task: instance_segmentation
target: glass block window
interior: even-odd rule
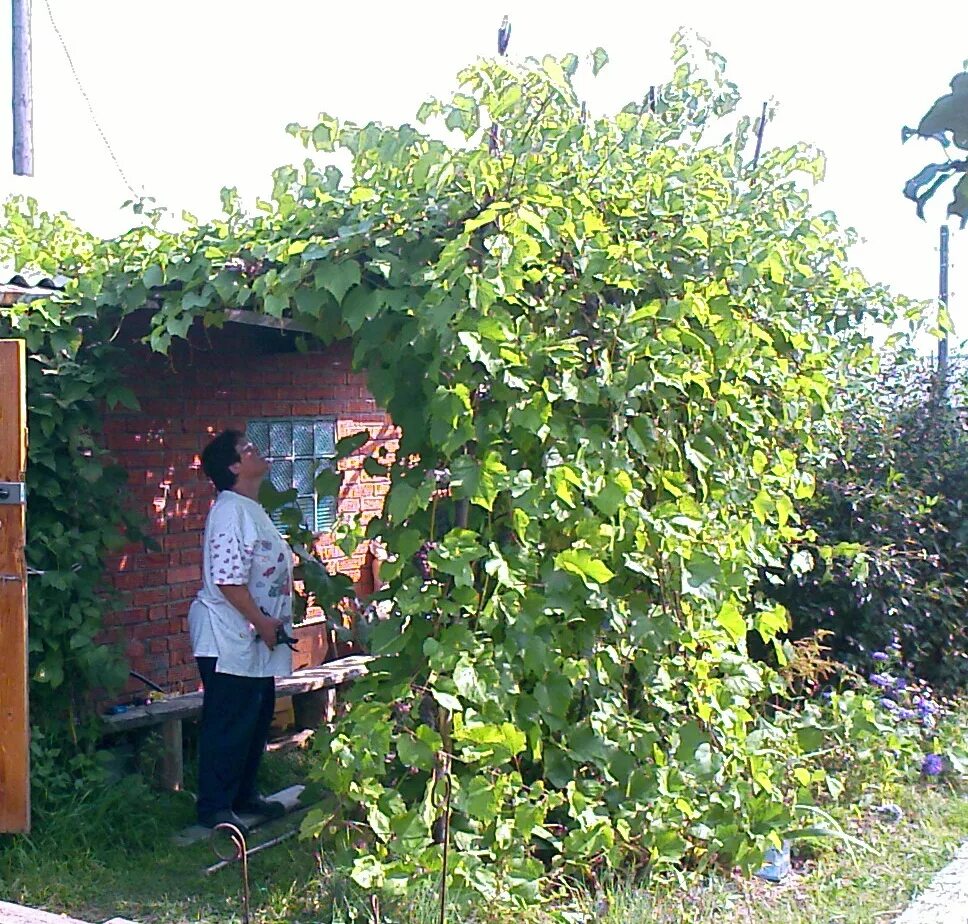
[[[319,496],[315,488],[315,477],[323,468],[332,467],[335,457],[336,421],[333,417],[310,418],[261,419],[248,422],[245,435],[269,462],[269,477],[276,490],[285,491],[295,488],[297,493],[296,504],[301,512],[303,525],[315,532],[330,530],[335,523],[337,510],[337,498],[333,496]]]

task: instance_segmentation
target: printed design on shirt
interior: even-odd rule
[[[251,559],[253,550],[244,546],[239,537],[230,533],[220,532],[213,537],[210,546],[210,568],[216,584],[222,584],[245,583],[248,578],[248,564]]]
[[[276,575],[275,579],[269,589],[268,594],[269,598],[289,596],[290,591],[290,585],[288,571],[287,569],[283,569]]]
[[[276,551],[278,544],[268,540],[262,539],[257,542],[258,570],[256,577],[255,587],[260,590],[268,586],[267,598],[287,597],[291,591],[288,569],[285,562],[285,553]]]

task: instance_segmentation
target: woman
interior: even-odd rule
[[[188,613],[191,638],[204,689],[199,747],[198,820],[206,828],[228,822],[245,831],[239,812],[274,818],[284,814],[284,805],[261,798],[256,789],[256,776],[265,748],[275,704],[274,677],[292,674],[292,650],[276,641],[280,626],[289,634],[292,628],[292,552],[256,498],[269,465],[241,432],[228,429],[212,440],[202,453],[202,468],[219,492],[206,520],[203,544],[203,584]]]

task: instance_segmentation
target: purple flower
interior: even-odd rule
[[[886,689],[893,686],[894,683],[893,678],[885,674],[873,673],[869,676],[869,681],[876,686]]]
[[[894,689],[898,691],[904,691],[907,687],[907,681],[903,678],[899,678],[894,681]]]
[[[938,776],[943,770],[944,763],[943,759],[940,755],[931,753],[925,756],[921,766],[921,773],[927,776]]]
[[[918,717],[918,713],[916,710],[907,708],[900,708],[897,713],[898,718],[902,720],[912,720]]]
[[[898,708],[896,703],[891,699],[887,697],[880,698],[880,705],[889,711],[894,711]]]
[[[871,654],[872,661],[885,662],[889,659],[888,655],[884,652],[876,651]]]

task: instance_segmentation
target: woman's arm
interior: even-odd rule
[[[256,604],[246,585],[218,584],[217,587],[226,599],[244,618],[250,622],[270,650],[276,646],[276,630],[283,624],[280,619],[265,615]]]

